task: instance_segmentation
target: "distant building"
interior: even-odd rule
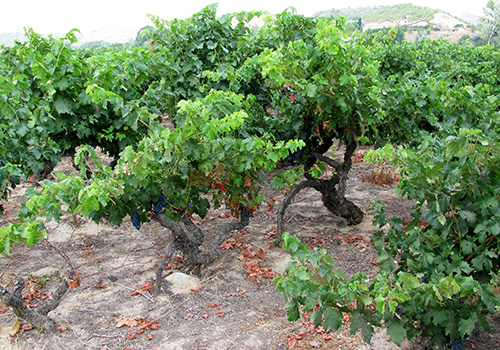
[[[430,24],[428,21],[424,20],[419,20],[417,21],[416,21],[408,23],[409,26],[414,27],[425,27]]]
[[[367,29],[379,29],[383,28],[394,27],[398,25],[406,25],[414,27],[423,27],[428,26],[429,22],[424,20],[420,20],[412,22],[409,22],[408,19],[399,19],[395,20],[384,20],[376,22],[364,22],[362,27],[366,30]]]

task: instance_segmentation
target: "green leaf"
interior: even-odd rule
[[[302,266],[298,268],[295,273],[297,278],[298,278],[301,280],[306,281],[310,279],[310,274],[306,267]]]
[[[338,329],[339,329],[342,324],[342,313],[339,311],[327,306],[327,307],[323,308],[323,313],[325,317],[325,321],[324,322],[323,327],[325,330],[329,330],[329,329],[334,331]]]
[[[59,114],[67,114],[74,115],[72,108],[72,102],[66,98],[61,95],[58,94],[54,102],[54,106],[56,110]]]
[[[371,304],[372,303],[372,299],[369,295],[365,294],[361,294],[363,295],[358,296],[358,300],[364,304],[366,306]]]
[[[462,337],[466,335],[472,335],[472,333],[478,320],[478,316],[475,313],[471,314],[469,318],[465,319],[461,318],[458,322],[458,324],[459,332]]]
[[[311,318],[313,321],[314,326],[317,327],[321,326],[323,322],[323,315],[321,311],[315,311],[311,314]]]
[[[407,335],[406,329],[403,325],[400,320],[394,319],[389,324],[387,328],[387,333],[395,344],[399,346],[406,339]]]
[[[405,291],[410,291],[420,286],[420,282],[418,278],[415,276],[411,274],[407,273],[403,273],[400,277],[400,281]]]
[[[290,321],[297,321],[300,317],[300,312],[298,306],[299,305],[294,304],[293,307],[289,308],[287,311],[287,319]]]
[[[446,223],[446,218],[444,214],[442,213],[444,212],[438,212],[437,215],[439,223],[444,226]]]

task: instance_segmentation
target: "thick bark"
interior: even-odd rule
[[[287,209],[291,204],[296,195],[304,188],[313,188],[322,194],[322,200],[324,205],[332,214],[343,217],[351,225],[359,224],[363,219],[364,214],[361,209],[345,197],[347,177],[352,165],[352,156],[357,146],[356,141],[348,142],[344,156],[344,162],[340,163],[330,158],[318,153],[313,153],[311,157],[331,166],[335,169],[335,173],[330,179],[316,179],[310,175],[309,170],[314,163],[310,160],[306,161],[305,174],[306,180],[303,181],[296,185],[284,199],[278,211],[278,219],[277,223],[278,229],[278,236],[280,240],[284,230],[283,225],[284,216]]]
[[[33,178],[36,183],[46,179],[52,172],[55,167],[55,164],[51,161],[49,160],[45,162],[44,168],[40,170],[33,174]]]
[[[245,227],[245,223],[242,221],[228,223],[220,227],[207,247],[204,251],[200,250],[200,246],[204,243],[205,236],[202,230],[192,222],[188,216],[184,215],[180,223],[169,220],[162,212],[154,219],[164,227],[170,230],[173,236],[173,241],[168,244],[162,251],[162,259],[158,265],[156,272],[155,293],[160,294],[163,282],[162,273],[168,258],[173,260],[175,252],[179,252],[183,256],[186,269],[191,271],[195,270],[199,270],[202,266],[207,265],[216,259],[220,253],[220,245],[226,238],[230,232],[241,229]]]
[[[52,296],[51,301],[42,303],[37,309],[30,309],[23,303],[21,295],[25,285],[24,279],[18,278],[15,283],[12,294],[10,293],[4,288],[0,286],[0,298],[4,305],[11,308],[16,316],[24,320],[37,328],[41,328],[53,333],[57,332],[57,324],[46,315],[51,311],[57,307],[62,297],[68,288],[68,284],[67,280],[63,280],[63,281]]]

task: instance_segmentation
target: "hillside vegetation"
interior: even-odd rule
[[[317,16],[321,16],[340,15],[345,16],[352,20],[358,19],[362,17],[365,22],[375,22],[385,20],[394,20],[402,18],[408,18],[409,21],[424,20],[429,20],[433,19],[435,13],[440,11],[439,10],[426,7],[416,6],[412,4],[397,4],[399,5],[351,8],[335,9],[327,11],[322,11],[314,15]]]

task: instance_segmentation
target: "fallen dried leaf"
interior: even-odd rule
[[[224,316],[225,312],[223,311],[218,311],[217,315],[218,313],[218,317],[220,317]]]
[[[231,215],[227,213],[221,213],[217,216],[220,218],[227,218],[231,217]]]
[[[118,317],[114,317],[114,321],[116,322],[116,327],[119,328],[123,326],[132,327],[139,325],[139,322],[134,318]]]
[[[189,314],[184,317],[185,319],[189,319],[194,317],[194,315],[190,313],[191,314]]]
[[[214,304],[209,304],[208,307],[211,308],[217,307],[220,305],[217,303],[212,303]]]
[[[74,280],[70,279],[68,280],[69,286],[69,290],[74,289],[80,286],[80,282],[79,279]]]
[[[149,334],[147,334],[146,337],[147,340],[152,340],[153,339],[153,335]]]
[[[207,314],[202,314],[202,316],[201,314],[202,318],[207,319],[209,315]]]
[[[135,339],[137,336],[138,335],[143,333],[144,331],[145,330],[141,329],[135,332],[136,333],[127,332],[127,338],[131,339]]]
[[[203,285],[199,285],[197,286],[196,286],[192,288],[191,289],[192,292],[195,293],[199,292],[203,287]]]
[[[17,317],[14,323],[11,328],[10,332],[9,333],[10,336],[13,337],[19,332],[20,328],[20,319],[18,318]]]
[[[261,247],[260,250],[259,254],[255,254],[255,256],[259,257],[260,259],[264,259],[265,255],[263,250]]]
[[[137,290],[131,291],[130,294],[132,296],[140,295],[141,293],[139,292],[151,292],[153,288],[153,286],[151,283],[147,282],[146,282]]]
[[[296,337],[290,336],[288,336],[288,344],[289,348],[293,348],[297,346],[298,344],[298,340],[294,338]]]

